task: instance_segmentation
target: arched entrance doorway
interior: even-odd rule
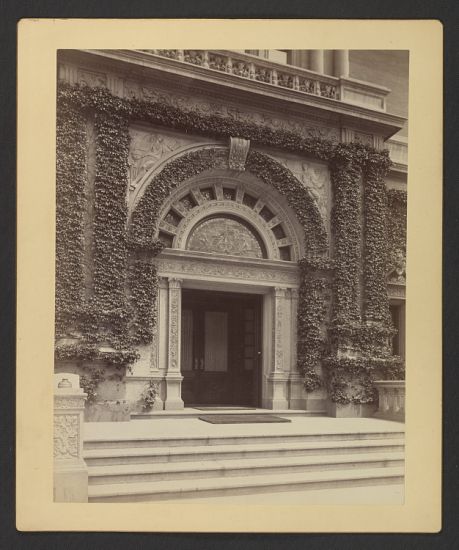
[[[305,408],[305,395],[302,378],[296,367],[296,333],[299,274],[297,262],[305,253],[305,233],[287,200],[275,188],[248,171],[237,171],[222,166],[220,161],[218,167],[208,169],[181,182],[158,209],[154,237],[160,239],[166,248],[153,260],[160,281],[157,302],[158,320],[151,348],[151,377],[159,381],[164,409],[177,409],[190,405],[260,406],[272,409]]]

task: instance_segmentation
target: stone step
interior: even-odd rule
[[[250,444],[281,444],[288,443],[330,441],[365,440],[404,439],[404,430],[399,431],[375,432],[350,432],[288,433],[273,434],[209,435],[201,436],[195,435],[163,436],[113,437],[99,437],[95,438],[87,437],[84,441],[84,449],[88,450],[108,448],[141,448],[150,447],[154,448],[163,447],[204,446]]]
[[[336,440],[322,441],[285,442],[282,438],[274,443],[267,443],[248,444],[244,443],[221,445],[205,445],[178,447],[148,447],[100,448],[84,450],[83,455],[88,465],[148,463],[199,461],[206,460],[249,458],[280,457],[308,455],[321,455],[378,452],[402,452],[404,448],[404,442],[402,438],[392,439]]]
[[[356,471],[350,470],[339,471],[308,472],[235,477],[202,479],[182,479],[179,483],[175,480],[132,483],[119,483],[99,485],[90,485],[88,489],[90,502],[144,502],[148,501],[242,494],[250,494],[268,492],[325,488],[368,486],[382,484],[401,484],[404,477],[404,469],[400,467],[393,468],[370,468]]]
[[[290,418],[306,417],[327,417],[327,410],[319,410],[309,411],[292,409],[282,410],[254,409],[218,409],[201,410],[189,408],[179,410],[172,410],[168,411],[164,410],[139,413],[131,413],[131,420],[154,420],[160,418],[176,419],[191,418],[197,418],[200,416],[212,414],[227,415],[234,415],[239,414],[243,415],[262,414],[268,414]]]
[[[403,467],[404,461],[404,453],[375,453],[326,456],[300,456],[276,458],[256,458],[225,460],[212,460],[200,462],[141,464],[136,464],[93,466],[89,467],[89,481],[90,485],[101,484],[130,483],[201,478],[218,478],[234,476],[246,476],[317,471],[395,467]]]

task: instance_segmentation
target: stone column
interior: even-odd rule
[[[82,456],[83,440],[83,426],[84,404],[87,396],[79,386],[79,375],[68,373],[54,374],[54,472],[53,489],[55,502],[88,502],[88,470]]]
[[[273,289],[273,306],[272,329],[272,366],[270,375],[268,377],[269,394],[268,399],[268,406],[272,409],[288,409],[288,393],[287,388],[289,373],[285,371],[283,341],[283,330],[284,316],[286,297],[286,289],[277,287]]]
[[[345,77],[345,78],[349,77],[349,50],[334,50],[334,76],[339,77]]]
[[[289,388],[289,408],[296,409],[306,409],[306,403],[304,393],[304,384],[303,377],[298,370],[297,361],[297,324],[298,302],[298,289],[292,287],[289,292],[291,316],[290,329],[291,361]]]
[[[324,72],[324,50],[310,50],[309,61],[310,59],[310,70],[323,74]]]
[[[168,360],[166,378],[166,398],[164,404],[165,410],[182,409],[184,405],[181,395],[181,383],[183,378],[180,371],[181,322],[181,279],[169,278],[169,285],[168,313]]]

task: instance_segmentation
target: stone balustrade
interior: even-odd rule
[[[377,389],[379,396],[379,406],[378,410],[374,415],[374,417],[388,420],[403,421],[405,420],[405,381],[385,380],[375,381],[374,384]]]
[[[79,384],[79,376],[71,373],[54,374],[54,481],[53,486],[55,502],[88,502],[88,471],[82,456],[83,440],[83,424],[84,406],[87,395],[83,391]]]
[[[339,78],[320,74],[297,67],[286,65],[252,55],[226,50],[143,50],[152,54],[212,70],[263,83],[278,87],[289,89],[332,99],[339,99]]]

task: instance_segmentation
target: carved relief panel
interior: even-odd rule
[[[203,142],[202,138],[176,133],[159,131],[153,127],[149,128],[145,127],[131,127],[129,131],[131,139],[128,162],[129,163],[130,182],[129,189],[130,194],[134,191],[146,173],[152,169],[158,162],[170,156],[173,152],[182,147],[188,145]]]
[[[307,187],[316,203],[327,228],[329,227],[330,220],[331,198],[331,190],[330,173],[327,165],[291,156],[287,157],[269,153],[274,158],[282,164],[293,173],[296,178],[306,187]]]

